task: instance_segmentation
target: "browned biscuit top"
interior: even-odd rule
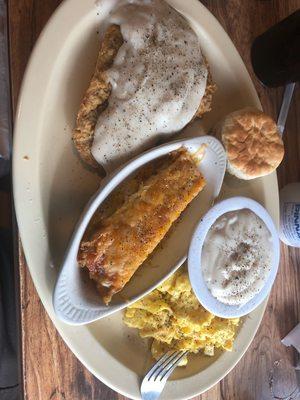
[[[283,159],[284,153],[284,148],[282,140],[277,129],[277,126],[273,119],[258,109],[248,107],[232,113],[226,117],[220,129],[221,138],[226,150],[231,170],[237,174],[242,174],[246,179],[250,179],[268,174],[275,170]]]

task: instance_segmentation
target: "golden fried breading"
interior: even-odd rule
[[[93,77],[81,103],[77,117],[76,126],[73,132],[73,138],[74,144],[82,160],[91,166],[95,168],[99,167],[98,163],[96,162],[91,153],[91,149],[93,141],[95,127],[100,113],[106,108],[111,91],[111,86],[106,80],[105,73],[111,66],[117,54],[119,49],[123,43],[123,39],[119,25],[112,25],[108,27],[101,44],[95,70]],[[201,117],[207,112],[211,110],[212,94],[216,91],[216,86],[212,81],[211,75],[208,68],[208,76],[206,89],[195,117]]]
[[[77,149],[82,160],[93,167],[98,167],[97,163],[94,159],[91,153],[91,148],[93,140],[95,127],[100,113],[104,110],[107,105],[107,101],[111,92],[111,85],[106,80],[105,73],[111,66],[117,53],[123,42],[122,34],[121,34],[119,25],[111,25],[107,30],[102,41],[99,52],[95,70],[88,88],[80,105],[77,117],[76,126],[73,132],[73,138],[74,144]]]
[[[203,115],[211,110],[212,99],[213,95],[217,89],[217,87],[213,82],[212,77],[208,63],[205,61],[208,72],[207,81],[207,86],[206,84],[205,92],[203,96],[199,107],[197,111],[195,116],[199,118],[201,118]]]

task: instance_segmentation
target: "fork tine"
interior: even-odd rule
[[[168,366],[162,372],[162,376],[160,377],[160,381],[165,380],[163,379],[167,380],[170,375],[174,370],[177,366],[180,361],[188,352],[189,351],[183,351],[185,352],[180,352],[180,354],[175,358],[177,359],[173,360],[172,364]]]
[[[156,381],[158,377],[159,378],[161,374],[165,369],[166,368],[171,364],[172,364],[174,359],[176,359],[181,352],[182,351],[175,351],[170,357],[161,364],[160,365],[156,371],[155,370],[155,374],[154,381]],[[152,379],[153,377],[154,373],[151,377]]]
[[[174,351],[170,356],[170,353],[165,353],[152,367],[147,373],[145,377],[145,379],[146,377],[149,381],[153,375],[158,368],[168,359],[176,352]]]

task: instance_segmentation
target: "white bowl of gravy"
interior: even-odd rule
[[[225,318],[236,318],[247,314],[257,307],[268,295],[275,280],[279,264],[280,254],[280,244],[277,230],[269,214],[258,202],[246,197],[232,197],[218,203],[209,210],[199,222],[193,234],[188,253],[188,267],[191,284],[195,294],[202,305],[214,315]]]

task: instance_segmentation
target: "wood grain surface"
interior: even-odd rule
[[[273,288],[263,320],[255,339],[246,354],[235,369],[217,385],[204,394],[195,398],[199,400],[239,400],[300,399],[300,392],[293,366],[296,357],[292,349],[285,348],[279,341],[299,322],[300,310],[300,251],[282,245],[281,264],[276,282]],[[32,283],[21,248],[19,254],[22,339],[23,381],[25,398],[31,400],[126,400],[123,396],[119,395],[94,378],[81,364],[64,344],[42,306]],[[260,86],[254,76],[251,68],[249,54],[252,40],[268,28],[300,7],[300,0],[202,0],[203,4],[213,13],[226,30],[238,49],[253,79],[265,111],[277,118],[282,96],[282,89],[267,89]],[[15,107],[25,67],[34,44],[41,30],[59,3],[59,0],[9,0],[9,19],[10,53],[13,101]],[[294,181],[300,181],[300,91],[297,87],[288,119],[286,132],[284,137],[286,152],[285,159],[278,171],[279,187]]]

